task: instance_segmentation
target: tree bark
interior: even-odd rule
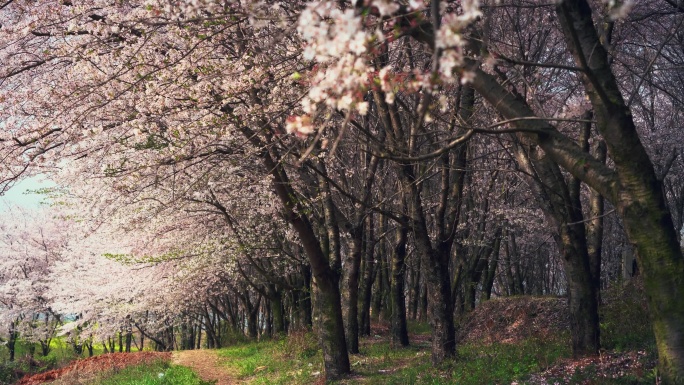
[[[9,337],[7,345],[9,350],[9,361],[12,362],[15,360],[15,351],[16,343],[18,336],[17,326],[18,320],[14,321],[13,320],[10,324]]]
[[[401,226],[396,229],[397,239],[392,258],[391,302],[392,306],[391,327],[391,340],[393,344],[397,343],[404,347],[409,345],[404,289],[405,269],[405,262],[407,250],[408,232],[408,227]]]
[[[346,306],[347,310],[346,319],[346,333],[349,353],[355,354],[359,354],[359,329],[358,310],[359,288],[359,273],[362,254],[363,238],[363,221],[359,225],[354,227],[351,232],[352,242],[352,247],[349,259],[349,266],[348,268]]]
[[[417,320],[418,318],[419,307],[419,303],[421,291],[421,269],[420,258],[418,258],[417,263],[412,270],[412,294],[410,298],[411,308],[411,315],[412,319]]]
[[[375,290],[373,290],[372,307],[372,317],[375,319],[380,319],[381,317],[382,310],[386,305],[384,298],[386,298],[384,281],[386,281],[384,277],[386,271],[385,257],[387,253],[386,241],[380,241],[377,246],[378,246],[375,254],[374,262],[375,266],[374,268],[375,272],[373,281],[375,286]],[[388,219],[385,217],[381,217],[380,234],[386,234],[388,227]]]
[[[129,353],[131,352],[132,336],[132,332],[129,327],[129,329],[127,329],[125,337],[125,352]]]
[[[370,335],[370,313],[372,298],[372,293],[373,279],[375,276],[375,267],[374,254],[375,242],[373,236],[373,216],[369,215],[367,218],[367,238],[364,244],[365,248],[364,257],[363,282],[361,300],[361,307],[359,325],[361,334],[366,336]]]
[[[284,309],[282,297],[282,291],[277,289],[274,284],[269,284],[269,299],[271,311],[273,319],[273,332],[277,335],[281,335],[285,333],[285,326]]]

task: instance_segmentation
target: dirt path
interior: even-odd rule
[[[216,352],[212,350],[201,349],[199,350],[193,350],[177,351],[173,352],[173,363],[179,365],[188,367],[195,371],[202,380],[207,381],[217,381],[215,385],[236,385],[240,383],[229,373],[228,369],[221,365],[221,358],[217,356]]]

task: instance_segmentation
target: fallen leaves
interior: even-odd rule
[[[62,368],[22,378],[17,385],[36,385],[55,380],[68,374],[80,373],[79,374],[95,373],[119,369],[129,366],[152,362],[158,360],[171,360],[171,352],[138,352],[136,353],[111,353],[74,361]]]

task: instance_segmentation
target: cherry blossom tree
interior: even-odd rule
[[[54,309],[50,300],[50,275],[52,270],[63,258],[68,244],[66,232],[57,231],[62,221],[57,217],[43,222],[39,215],[33,214],[17,207],[11,207],[6,210],[2,226],[3,237],[1,245],[2,261],[0,268],[2,295],[0,302],[3,310],[0,320],[3,329],[9,333],[8,347],[10,351],[10,360],[14,359],[14,350],[16,339],[20,337],[27,341],[40,344],[43,356],[48,354],[51,340],[59,323],[60,313]]]
[[[392,1],[287,3],[126,1],[113,4],[96,0],[79,3],[50,1],[39,4],[16,0],[1,5],[1,84],[3,181],[32,173],[54,173],[89,205],[93,230],[108,225],[140,233],[130,251],[169,293],[193,293],[176,288],[184,283],[162,278],[169,272],[208,271],[210,266],[229,264],[210,280],[203,273],[188,281],[187,291],[205,276],[207,292],[226,289],[234,279],[253,280],[252,269],[267,266],[248,253],[233,253],[235,245],[258,245],[259,235],[283,234],[301,244],[318,291],[320,331],[327,376],[333,378],[349,372],[340,289],[343,254],[349,252],[349,302],[358,285],[360,255],[366,218],[383,216],[397,223],[395,268],[401,271],[402,244],[421,255],[434,330],[433,361],[440,361],[454,353],[452,277],[454,262],[467,253],[478,258],[461,266],[484,275],[485,247],[455,236],[462,219],[488,219],[491,200],[482,199],[467,207],[480,213],[464,215],[465,168],[477,150],[464,144],[476,134],[505,135],[518,143],[516,162],[543,187],[538,196],[556,197],[545,210],[555,229],[570,285],[571,301],[596,299],[590,287],[599,272],[587,259],[596,255],[599,223],[584,227],[580,181],[613,204],[637,250],[651,304],[663,381],[675,384],[682,375],[682,302],[679,281],[684,264],[677,234],[654,165],[671,170],[657,155],[659,146],[645,146],[641,128],[650,112],[642,86],[657,61],[645,60],[627,82],[630,66],[615,64],[629,53],[629,36],[619,34],[623,25],[647,25],[654,11],[669,27],[658,45],[647,47],[655,59],[667,58],[679,65],[673,40],[682,22],[681,8],[671,3],[646,2],[632,11],[642,18],[626,19],[631,2],[591,2],[577,0],[531,6],[521,1],[396,2]],[[143,309],[160,331],[191,311],[178,296],[173,312],[163,314],[160,299],[134,301],[131,295],[120,314],[140,319]],[[348,161],[349,149],[358,144],[369,155],[355,192],[338,163]],[[400,195],[376,196],[372,176],[379,170],[399,185]],[[541,34],[518,28],[527,11],[543,15]],[[261,283],[251,282],[253,292],[237,291],[247,309],[260,297]],[[493,243],[504,227],[483,228],[473,238]],[[532,39],[512,52],[507,30]],[[498,184],[498,174],[474,184],[474,191]],[[598,219],[600,203],[595,198],[585,211]],[[345,223],[351,226],[351,242],[344,240]],[[346,325],[357,331],[352,309]],[[582,137],[591,123],[597,134]],[[243,211],[253,207],[258,213],[252,217]],[[605,141],[608,162],[599,149]],[[394,285],[405,278],[393,273]],[[400,231],[410,229],[410,242]],[[495,17],[506,12],[516,17]]]

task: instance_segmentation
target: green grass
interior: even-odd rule
[[[429,383],[435,379],[435,375],[439,376],[438,371],[432,368],[428,351],[430,347],[413,345],[405,348],[393,347],[383,339],[374,338],[362,345],[359,355],[354,355],[350,357],[352,369],[355,373],[366,378],[366,384],[408,384]],[[354,380],[342,381],[342,383],[353,384]]]
[[[509,383],[516,380],[521,380],[533,373],[542,370],[556,362],[561,358],[567,357],[571,354],[566,337],[548,340],[530,339],[514,344],[470,345],[464,345],[458,349],[458,357],[451,372],[453,382],[465,385]]]
[[[9,349],[5,346],[0,347],[0,384],[10,381],[6,380],[14,376],[13,372],[30,373],[35,373],[53,369],[65,365],[69,362],[77,358],[71,347],[67,345],[59,339],[54,339],[51,343],[51,350],[47,356],[42,356],[40,346],[20,339],[15,344],[15,361],[10,363],[9,360]],[[34,348],[33,359],[28,359],[32,347]]]
[[[353,369],[368,380],[364,383],[376,385],[384,384],[395,385],[423,384],[430,385],[445,384],[474,385],[501,384],[523,379],[531,373],[544,368],[570,353],[565,338],[551,341],[529,340],[516,344],[496,344],[486,345],[472,344],[458,346],[457,358],[435,368],[431,365],[429,346],[394,348],[384,342],[375,343],[362,351],[360,357],[360,363]]]
[[[339,385],[365,384],[376,385],[442,385],[451,384],[468,385],[509,384],[515,381],[524,384],[531,374],[542,371],[571,355],[568,335],[559,335],[544,339],[529,339],[513,344],[494,343],[488,345],[477,343],[459,345],[456,358],[434,368],[431,363],[429,342],[426,337],[430,335],[430,328],[426,323],[410,322],[409,329],[413,336],[418,335],[423,337],[411,341],[412,345],[406,348],[391,346],[386,335],[361,338],[361,354],[349,355],[353,373],[349,378],[334,382]],[[323,383],[322,356],[314,333],[299,333],[281,339],[256,342],[239,342],[231,347],[218,350],[219,356],[224,358],[228,371],[242,383],[256,385],[298,385]],[[638,287],[624,285],[604,292],[608,304],[602,307],[601,337],[604,348],[619,351],[645,350],[649,353],[647,360],[654,361],[653,338],[643,297]],[[116,376],[94,382],[79,382],[84,385],[165,384],[204,384],[188,369],[160,362],[160,366],[134,367],[118,372]],[[580,384],[633,385],[651,384],[655,382],[655,372],[647,366],[616,379],[597,378],[597,368],[590,365],[558,379],[559,383]],[[44,358],[38,358],[40,349],[36,349],[36,357],[47,366],[74,358],[73,348],[59,339],[55,339],[51,354]],[[17,345],[17,357],[28,350],[23,342]],[[71,385],[76,382],[64,382]]]
[[[291,384],[310,384],[316,381],[317,377],[322,375],[322,359],[314,337],[311,333],[305,334],[301,333],[280,339],[260,342],[245,343],[219,350],[218,355],[226,359],[226,366],[241,380],[249,384],[262,385]]]

